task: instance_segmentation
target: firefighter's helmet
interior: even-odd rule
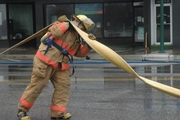
[[[73,20],[74,18],[80,25],[82,22],[83,27],[88,31],[92,30],[94,28],[95,24],[91,19],[84,15],[76,15],[78,16],[72,15]]]

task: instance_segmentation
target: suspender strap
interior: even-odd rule
[[[45,51],[44,55],[48,52],[49,48],[51,48],[52,41],[48,38],[44,40],[43,43],[47,45],[46,51]]]
[[[73,69],[75,68],[73,62],[73,57],[70,55],[69,54],[67,50],[62,48],[62,47],[57,44],[52,40],[48,37],[49,38],[47,38],[42,42],[47,45],[47,48],[44,54],[46,54],[48,51],[50,47],[51,49],[51,45],[52,45],[57,48],[57,49],[63,53],[63,55],[67,56],[71,64],[73,64],[73,66],[72,75],[73,75],[75,70]]]
[[[64,49],[53,41],[52,40],[52,45],[57,48],[57,49],[63,53],[63,55],[67,56],[70,62],[73,66],[72,75],[74,74],[75,68],[73,62],[73,57],[70,55],[69,54],[67,50],[65,49]]]

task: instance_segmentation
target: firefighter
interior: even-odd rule
[[[41,39],[41,43],[34,57],[33,62],[33,68],[32,72],[31,81],[27,87],[24,91],[20,99],[18,106],[19,111],[17,115],[20,120],[31,120],[27,113],[30,110],[38,96],[39,96],[44,87],[48,84],[49,80],[50,80],[54,87],[54,91],[52,97],[50,109],[51,120],[65,120],[70,118],[71,114],[66,112],[66,107],[68,103],[69,97],[70,87],[71,83],[70,82],[70,78],[72,74],[69,63],[72,62],[72,56],[81,57],[86,57],[88,53],[92,48],[86,44],[80,36],[75,30],[65,15],[59,17],[57,21],[53,23],[53,25],[49,28],[47,32]],[[82,30],[86,32],[92,29],[95,25],[91,19],[84,15],[72,15],[72,23]],[[94,40],[97,38],[93,34],[89,34],[90,39]]]

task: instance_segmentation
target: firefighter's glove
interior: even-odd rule
[[[91,40],[96,40],[96,37],[91,33],[89,33],[88,36]]]

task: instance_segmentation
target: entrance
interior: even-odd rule
[[[135,29],[134,31],[135,33],[134,32],[135,38],[135,42],[144,42],[144,22],[143,11],[143,7],[134,7],[135,22],[134,27],[135,25]]]
[[[172,44],[172,13],[171,15],[172,11],[171,13],[172,9],[171,4],[164,4],[164,44],[169,45],[167,44]],[[160,5],[158,4],[156,5],[155,6],[155,22],[156,20],[155,25],[155,31],[154,29],[155,33],[154,33],[155,35],[155,39],[154,43],[157,45],[160,44]]]
[[[138,47],[143,47],[144,43],[144,17],[143,6],[143,2],[134,2],[134,45],[135,45],[134,47],[140,46]]]

